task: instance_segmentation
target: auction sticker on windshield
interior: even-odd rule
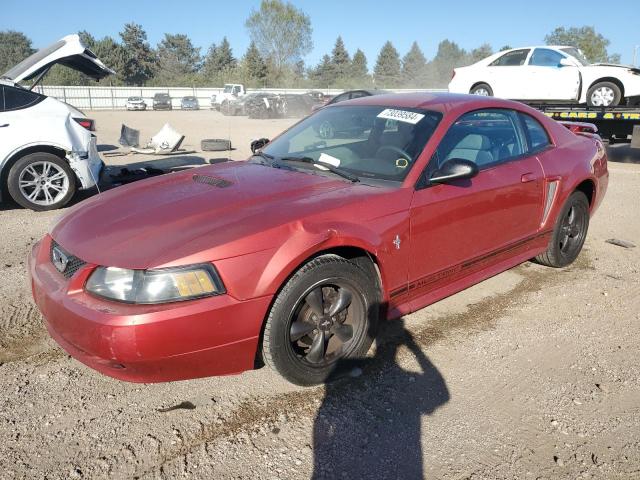
[[[425,117],[422,114],[410,111],[393,109],[385,109],[376,116],[379,118],[381,118],[399,121],[412,124],[416,124]]]

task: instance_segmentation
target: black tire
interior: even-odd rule
[[[619,105],[622,99],[622,93],[620,87],[614,83],[604,81],[606,82],[598,82],[590,87],[587,92],[587,106],[615,106]],[[598,91],[603,91],[610,95],[606,99],[613,97],[610,103],[603,103],[597,100],[597,96],[593,96]],[[601,96],[599,98],[603,100],[606,98]]]
[[[379,290],[375,281],[368,277],[364,270],[352,262],[336,255],[324,255],[311,260],[294,274],[276,297],[267,319],[262,342],[262,356],[266,364],[292,383],[304,386],[314,385],[326,381],[339,365],[339,361],[346,358],[355,359],[365,357],[375,336],[380,309]],[[329,314],[335,306],[337,312],[330,318]],[[321,310],[323,314],[319,319],[315,312]],[[312,301],[319,294],[319,304]]]
[[[231,141],[226,139],[205,139],[201,141],[201,151],[226,151],[231,150]]]
[[[9,193],[16,203],[24,207],[36,211],[45,211],[59,209],[66,205],[76,192],[76,179],[75,175],[67,162],[54,154],[42,152],[38,152],[26,155],[18,160],[10,169],[7,179],[7,185]],[[61,178],[57,178],[46,183],[46,178],[36,181],[36,177],[28,172],[45,173],[40,167],[49,163],[50,173],[47,178],[61,175]],[[20,188],[24,182],[33,182],[34,186]],[[36,187],[40,187],[40,193],[37,193],[33,199],[28,198],[35,192]],[[45,189],[51,196],[51,202],[46,195]],[[57,193],[57,188],[62,189]]]
[[[484,83],[480,83],[478,84],[473,86],[470,91],[469,93],[473,95],[493,96],[493,92],[491,87],[488,84]],[[477,93],[480,92],[484,92],[482,91],[486,92],[486,94],[482,93]]]
[[[539,263],[551,267],[558,268],[566,266],[572,263],[578,256],[585,242],[589,224],[589,202],[585,194],[579,190],[571,194],[559,214],[547,249],[544,253],[543,253],[534,258]]]

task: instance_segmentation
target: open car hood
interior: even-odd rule
[[[39,50],[3,74],[1,78],[7,78],[16,83],[21,81],[30,80],[57,63],[67,66],[84,74],[94,79],[99,80],[115,72],[103,64],[92,51],[85,46],[76,33],[64,37],[48,47]]]

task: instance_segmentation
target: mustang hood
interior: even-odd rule
[[[81,72],[95,80],[99,80],[115,72],[104,65],[91,50],[86,47],[77,34],[72,34],[63,38],[51,45],[38,51],[21,62],[2,75],[2,78],[7,78],[16,83],[26,80],[30,80],[55,64],[59,63]]]
[[[292,221],[346,203],[348,191],[350,198],[357,197],[357,191],[366,192],[375,187],[357,185],[327,176],[277,169],[241,161],[231,162],[169,174],[117,188],[89,199],[70,210],[53,229],[52,236],[64,249],[85,261],[101,265],[141,269],[160,266],[187,259],[206,251],[209,261],[270,248],[277,245],[264,244],[264,232]]]

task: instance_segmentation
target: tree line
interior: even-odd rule
[[[445,88],[450,80],[453,68],[471,64],[493,53],[491,45],[485,43],[469,52],[447,38],[441,41],[433,58],[427,59],[416,40],[403,56],[389,40],[382,46],[371,70],[365,53],[359,47],[351,56],[340,35],[336,39],[332,52],[323,55],[318,65],[307,66],[303,59],[313,49],[311,20],[305,13],[291,4],[276,0],[263,0],[259,9],[251,11],[245,25],[252,42],[242,56],[236,57],[226,36],[203,52],[184,34],[167,34],[154,48],[149,44],[146,31],[141,25],[134,23],[125,24],[117,39],[107,35],[99,40],[86,31],[78,32],[85,44],[108,66],[116,71],[116,75],[102,80],[100,84],[122,86],[219,86],[225,83],[242,83],[249,87],[330,88]],[[590,61],[619,62],[619,55],[608,55],[609,41],[590,26],[579,28],[559,27],[544,38],[547,44],[573,45],[581,49]],[[33,52],[32,42],[24,33],[13,31],[0,31],[0,72],[4,72]],[[50,85],[86,85],[94,83],[82,74],[58,65],[52,68],[43,82]]]

